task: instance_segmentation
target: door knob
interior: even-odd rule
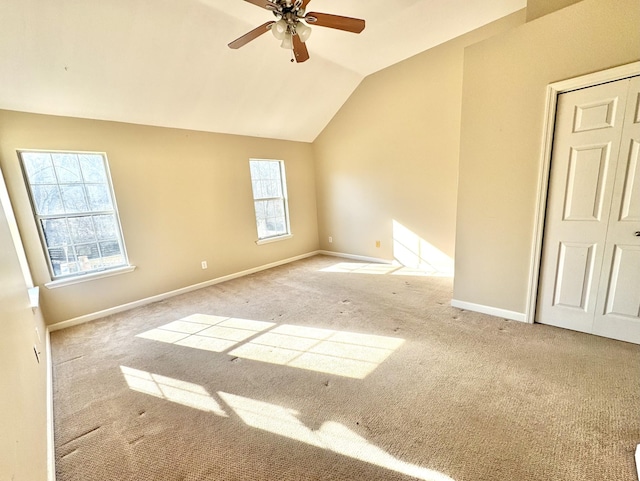
[[[636,231],[635,234],[636,237],[640,237],[640,231]]]

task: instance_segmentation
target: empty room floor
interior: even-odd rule
[[[328,256],[317,256],[52,333],[56,465],[57,481],[195,480],[324,480],[471,481],[494,480],[535,481],[636,480],[633,453],[640,440],[640,346],[542,325],[530,325],[451,308],[452,280],[384,266],[368,265]]]

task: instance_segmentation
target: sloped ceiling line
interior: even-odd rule
[[[0,108],[4,109],[308,142],[313,141],[366,76],[524,7],[526,0],[366,0],[312,0],[312,10],[366,19],[367,27],[360,35],[315,26],[307,45],[312,59],[302,64],[289,63],[290,53],[282,49],[272,35],[264,35],[239,50],[228,49],[227,43],[270,18],[271,13],[241,0],[84,0],[5,0],[0,3]]]

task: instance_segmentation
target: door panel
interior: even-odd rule
[[[541,267],[536,321],[543,323],[592,333],[599,284],[602,268],[618,157],[629,81],[623,80],[580,90],[561,94],[558,99]]]
[[[636,289],[628,290],[629,286],[640,286],[640,246],[615,246],[614,251],[612,269],[608,288],[606,306],[604,311],[604,315],[615,315],[628,317],[632,320],[640,320],[640,289]]]
[[[572,147],[569,157],[569,168],[565,190],[565,204],[563,220],[568,221],[601,221],[602,208],[609,164],[610,143],[597,145],[577,147]]]
[[[595,245],[591,244],[571,243],[561,242],[559,250],[559,256],[554,289],[554,300],[553,305],[562,307],[579,309],[586,312],[588,304],[594,264],[594,257]]]
[[[621,145],[612,197],[612,205],[604,254],[605,262],[600,283],[593,332],[605,336],[640,344],[640,236],[635,235],[640,232],[640,122],[638,118],[638,108],[640,96],[640,77],[631,78],[621,141]]]
[[[616,110],[619,100],[617,96],[612,98],[606,99],[590,103],[577,104],[575,107],[574,126],[573,132],[581,132],[605,128],[609,128],[614,126],[614,122]]]
[[[629,222],[636,222],[640,221],[640,164],[639,160],[640,154],[640,141],[633,139],[631,145],[629,159],[623,193],[620,217],[620,221]]]

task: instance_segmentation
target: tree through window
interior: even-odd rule
[[[43,247],[48,259],[50,271],[53,279],[122,267],[128,264],[109,174],[106,155],[98,153],[49,152],[19,151],[20,157]]]
[[[250,160],[250,168],[257,227],[259,241],[291,234],[290,233],[284,165],[283,161],[271,160]]]

